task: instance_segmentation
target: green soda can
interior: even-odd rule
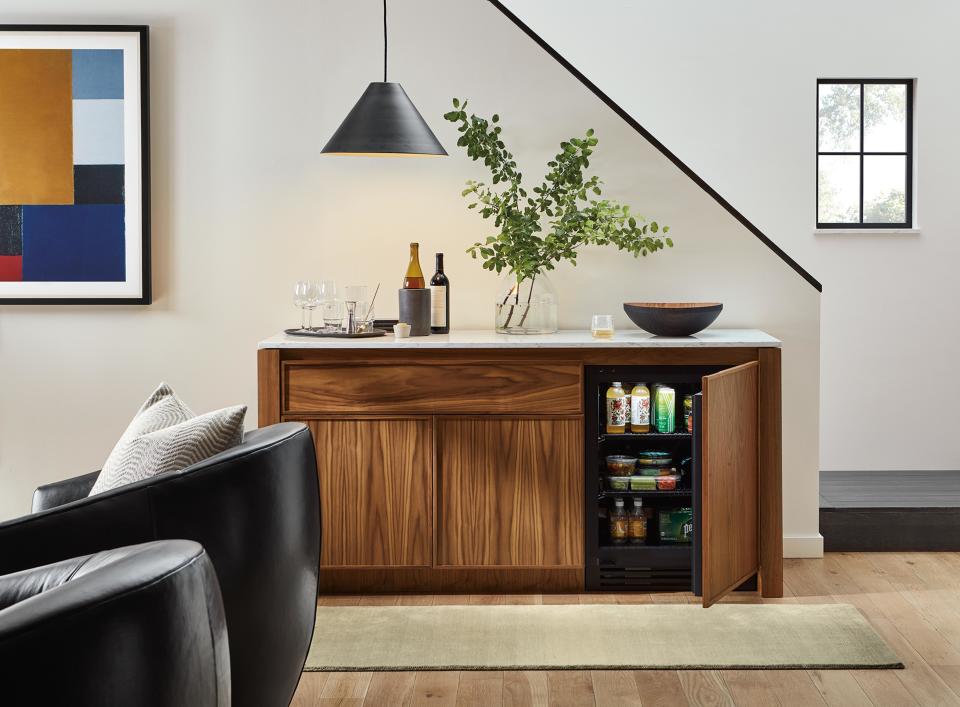
[[[663,433],[671,433],[675,432],[675,418],[676,394],[674,389],[666,386],[658,386],[656,393],[655,412],[655,422],[657,431]]]

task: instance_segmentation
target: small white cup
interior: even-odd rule
[[[396,338],[410,338],[411,327],[408,323],[400,322],[393,326],[393,330]]]

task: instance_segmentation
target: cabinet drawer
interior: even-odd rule
[[[502,413],[581,414],[581,367],[577,364],[535,363],[531,362],[500,364],[460,364],[456,363],[351,365],[289,362],[283,364],[283,409],[285,414],[334,413]]]

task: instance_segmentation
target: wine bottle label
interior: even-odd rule
[[[446,302],[446,286],[431,285],[431,326],[436,327],[444,327],[448,325],[447,321]]]

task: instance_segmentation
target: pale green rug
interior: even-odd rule
[[[774,604],[764,605],[724,604],[705,609],[695,605],[641,605],[396,606],[374,607],[318,607],[315,632],[305,671],[327,671],[602,669],[787,669],[903,668],[897,657],[854,606],[842,604]]]

